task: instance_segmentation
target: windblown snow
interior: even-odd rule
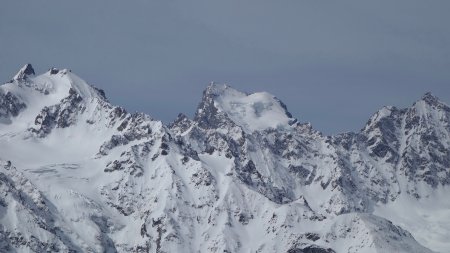
[[[108,102],[103,91],[89,85],[69,70],[53,68],[37,77],[31,65],[27,63],[11,81],[0,87],[0,252],[287,252],[291,253],[390,252],[450,252],[450,200],[450,108],[428,92],[409,108],[384,107],[372,116],[361,132],[327,136],[315,131],[309,123],[300,123],[292,117],[283,103],[271,94],[264,92],[245,94],[226,85],[212,84],[207,87],[193,120],[181,114],[172,124],[166,125],[143,113],[131,113]]]

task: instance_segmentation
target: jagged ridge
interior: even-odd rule
[[[32,206],[14,207],[17,199],[4,195],[0,200],[11,208],[0,209],[1,235],[6,238],[0,247],[22,251],[52,250],[56,248],[63,251],[152,252],[196,251],[221,252],[349,252],[432,252],[418,244],[411,234],[377,215],[390,218],[406,226],[419,242],[435,250],[447,251],[450,246],[443,238],[450,233],[450,224],[424,216],[409,216],[409,220],[400,219],[404,212],[396,206],[400,204],[419,209],[433,200],[433,212],[445,218],[450,203],[441,197],[449,190],[449,107],[428,93],[408,109],[386,107],[375,113],[361,132],[324,137],[307,123],[300,123],[292,117],[283,103],[268,93],[245,94],[224,85],[212,84],[206,88],[193,120],[181,114],[169,127],[144,114],[131,114],[107,101],[104,92],[89,85],[68,70],[51,69],[43,75],[34,76],[27,64],[13,80],[0,88],[0,104],[0,144],[2,148],[0,159],[11,161],[17,168],[14,173],[33,183],[33,189],[42,200],[41,206],[50,210],[43,219],[35,219]],[[30,225],[6,222],[17,208],[24,211]],[[439,230],[427,229],[426,233],[436,235],[432,240],[413,225],[423,221],[438,226]],[[18,226],[24,226],[27,232],[20,235],[25,239],[16,240]],[[52,228],[48,234],[36,228],[42,223]],[[19,177],[9,176],[8,182],[17,182]],[[9,188],[12,183],[1,183]]]

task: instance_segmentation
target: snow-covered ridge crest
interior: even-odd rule
[[[3,101],[3,105],[4,112],[0,112],[0,121],[7,123],[11,123],[10,125],[16,129],[26,129],[34,126],[34,120],[39,112],[69,101],[71,97],[74,98],[78,97],[85,106],[95,106],[95,104],[108,104],[108,103],[103,91],[90,85],[67,69],[60,69],[52,68],[48,71],[40,75],[35,76],[34,70],[31,64],[26,64],[11,81],[0,86],[0,96],[4,97]]]
[[[408,109],[386,107],[373,116],[362,132],[326,137],[312,129],[311,125],[296,123],[282,102],[266,92],[247,94],[223,85],[212,84],[206,88],[194,119],[181,114],[173,124],[167,126],[143,113],[130,114],[123,108],[111,105],[106,99],[103,92],[91,86],[67,69],[60,70],[53,68],[43,74],[12,81],[0,87],[0,152],[0,165],[0,252],[39,252],[49,251],[72,252],[307,252],[330,253],[403,252],[431,253],[426,247],[442,252],[450,252],[448,214],[449,201],[443,200],[449,191],[450,148],[448,106],[427,95]],[[418,211],[407,216],[402,212],[420,206]],[[416,224],[429,224],[425,229]]]
[[[206,106],[208,103],[216,108],[218,113],[223,113],[232,121],[237,125],[241,127],[247,132],[262,131],[268,129],[285,129],[290,127],[296,121],[288,111],[286,107],[279,99],[267,92],[260,92],[249,94],[241,92],[225,84],[221,84],[211,83],[205,90],[202,103],[198,109],[197,114],[216,113]],[[205,112],[206,109],[210,111]]]
[[[95,97],[99,97],[105,100],[104,92],[88,84],[83,80],[68,69],[62,69],[52,68],[40,75],[35,76],[35,72],[31,64],[25,64],[9,83],[2,85],[3,89],[8,90],[8,86],[12,91],[11,85],[15,84],[17,86],[24,88],[31,88],[47,95],[53,94],[62,97],[69,95],[69,90],[72,89],[86,100],[89,100]]]

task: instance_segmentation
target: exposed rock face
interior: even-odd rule
[[[10,92],[8,91],[7,90],[4,94],[3,91],[0,91],[0,118],[7,119],[11,117],[16,117],[19,113],[22,110],[26,108],[26,104]]]
[[[27,64],[25,65],[24,65],[14,77],[13,80],[23,80],[27,79],[27,77],[31,75],[35,75],[35,72],[31,64]]]
[[[450,108],[428,93],[410,108],[385,107],[373,115],[361,132],[326,136],[314,130],[310,124],[297,122],[278,98],[264,92],[248,94],[237,91],[228,86],[213,84],[207,87],[193,120],[182,114],[168,126],[142,113],[130,113],[109,103],[103,91],[89,85],[68,70],[53,69],[37,77],[26,65],[13,81],[0,87],[0,193],[0,251],[37,252],[47,251],[74,252],[312,252],[325,253],[348,252],[433,252],[420,244],[437,251],[448,252],[450,245],[444,240],[429,241],[427,235],[432,234],[434,238],[446,238],[450,230],[445,211],[450,204],[443,196],[448,195],[450,180]],[[403,210],[426,207],[431,202],[428,216],[408,214]],[[417,230],[422,221],[435,223],[423,230]],[[385,217],[405,217],[392,222],[375,214]]]
[[[75,115],[79,113],[83,113],[85,109],[82,103],[82,97],[72,89],[70,89],[68,97],[63,99],[59,104],[52,106],[48,107],[44,107],[39,115],[35,119],[35,127],[29,130],[41,137],[44,137],[50,133],[53,128],[65,128],[70,126],[76,123],[76,119]]]

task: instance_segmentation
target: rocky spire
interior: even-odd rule
[[[35,72],[31,64],[27,64],[23,66],[19,71],[13,78],[13,80],[22,80],[26,79],[29,75],[35,75]]]

